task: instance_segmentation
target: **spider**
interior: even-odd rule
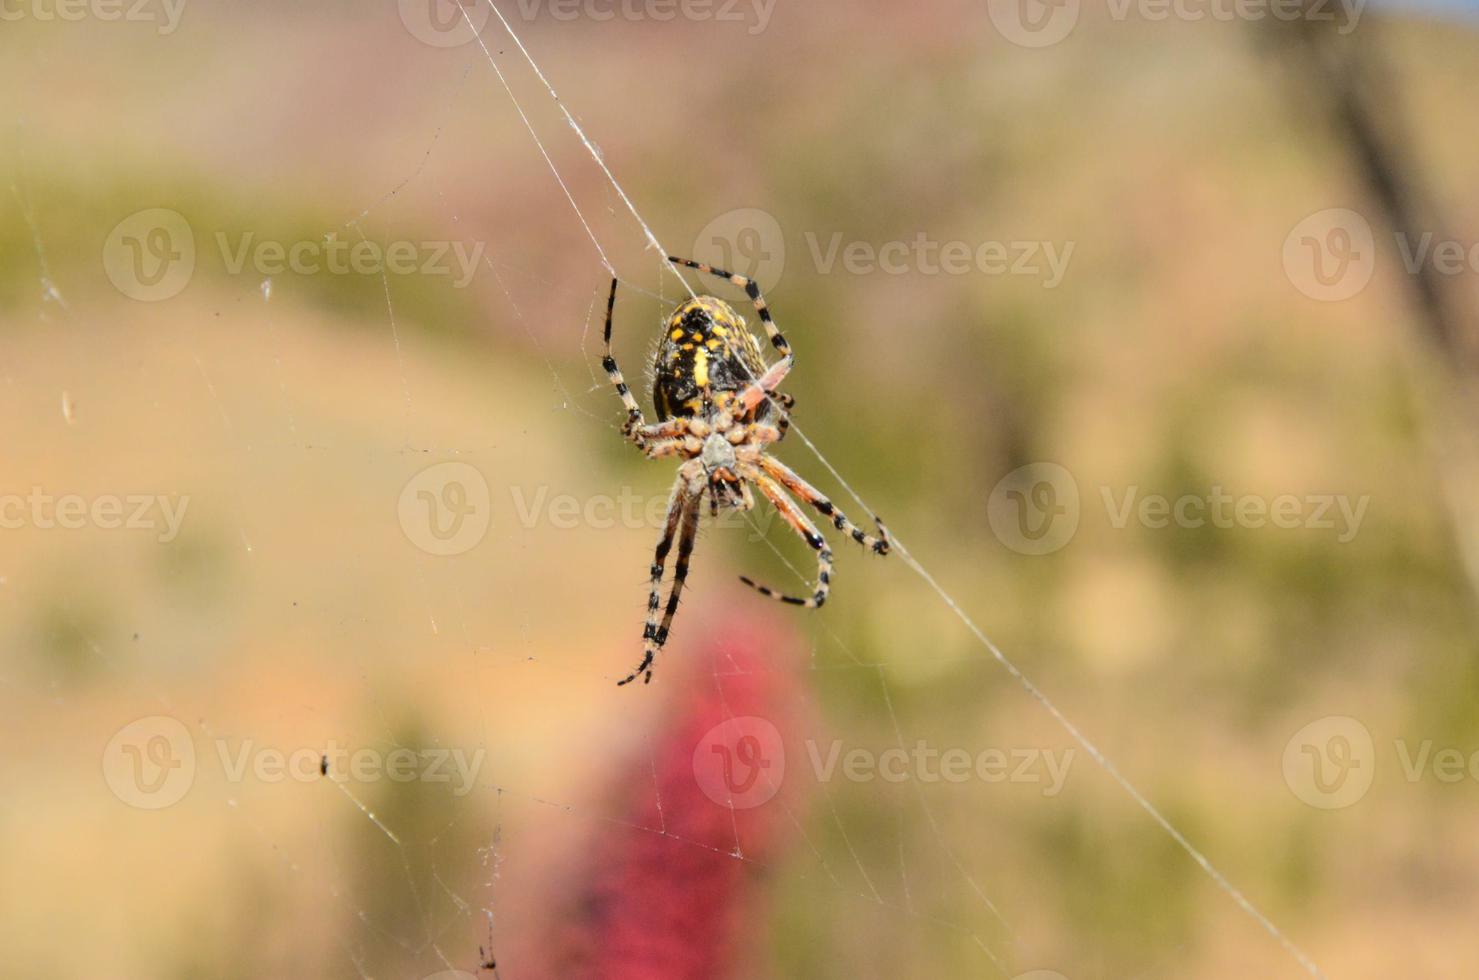
[[[742,317],[721,299],[703,294],[682,303],[668,317],[653,364],[652,400],[659,421],[649,424],[610,352],[617,279],[613,278],[605,319],[603,367],[628,413],[622,434],[651,459],[681,458],[651,570],[642,662],[618,686],[630,683],[640,676],[649,684],[655,655],[663,649],[685,584],[705,494],[715,515],[724,507],[748,512],[755,504],[751,487],[757,488],[788,524],[817,553],[817,586],[810,598],[787,596],[741,575],[741,581],[762,594],[789,604],[815,609],[822,606],[829,595],[833,554],[825,538],[792,498],[791,493],[831,521],[834,527],[878,555],[888,555],[892,545],[886,527],[875,515],[876,537],[855,526],[831,501],[782,462],[767,453],[767,447],[786,437],[793,397],[775,391],[795,363],[790,346],[775,325],[757,284],[752,279],[687,259],[669,256],[667,261],[727,280],[746,291],[780,360],[767,368],[759,344]],[[671,592],[659,622],[661,581],[675,535],[678,547]]]

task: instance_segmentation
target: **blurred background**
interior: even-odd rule
[[[487,5],[356,3],[8,2],[0,29],[0,709],[0,944],[13,977],[248,977],[613,976],[1154,978],[1308,975],[1012,676],[910,563],[911,557],[1214,866],[1328,976],[1469,977],[1477,961],[1479,752],[1473,298],[1479,273],[1475,19],[1470,5],[1015,4],[505,2],[499,8],[560,96],[557,104]],[[805,593],[813,557],[769,511],[704,522],[684,607],[651,686],[616,687],[640,656],[647,572],[674,468],[622,443],[620,406],[599,365],[608,265],[620,276],[615,353],[638,388],[664,315],[686,294],[597,162],[609,167],[662,247],[756,276],[795,349],[796,424],[866,506],[794,434],[776,453],[857,517],[880,512],[909,552],[877,560],[839,541],[834,598],[817,614],[768,604],[734,580],[742,572]],[[602,884],[633,853],[657,874],[709,867],[717,939],[652,913],[689,901],[683,883]],[[703,967],[632,967],[659,944],[714,942]],[[620,948],[595,921],[636,929]],[[748,309],[735,288],[687,279]],[[584,966],[549,965],[584,941]],[[739,800],[759,773],[776,793]]]

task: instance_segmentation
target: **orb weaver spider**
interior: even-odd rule
[[[668,261],[726,280],[745,291],[781,360],[767,367],[757,341],[743,318],[721,299],[703,294],[680,304],[668,318],[653,363],[652,400],[659,421],[649,424],[610,352],[617,279],[613,278],[605,318],[603,367],[628,413],[622,434],[651,459],[682,457],[650,573],[650,589],[642,661],[618,686],[630,683],[640,676],[649,684],[654,660],[665,645],[688,572],[705,494],[715,515],[724,507],[750,511],[755,502],[751,487],[757,488],[788,524],[818,555],[817,585],[811,597],[790,597],[741,575],[744,584],[782,602],[813,609],[823,606],[830,591],[833,553],[825,538],[792,498],[792,494],[831,521],[834,527],[877,555],[888,555],[892,545],[886,527],[875,515],[876,537],[856,526],[829,499],[766,450],[786,436],[794,398],[775,391],[795,363],[791,348],[776,326],[758,286],[752,279],[690,260],[669,256]],[[678,548],[671,591],[659,621],[662,575],[676,536]]]

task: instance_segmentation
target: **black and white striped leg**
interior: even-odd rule
[[[661,585],[667,557],[684,516],[689,508],[697,505],[689,490],[688,476],[680,471],[670,498],[664,529],[657,545],[653,562],[650,568],[650,583],[646,622],[643,633],[644,647],[644,656],[638,667],[624,679],[618,682],[618,686],[625,685],[644,675],[650,681],[650,668],[658,646],[654,642],[657,632]]]
[[[842,511],[819,491],[779,460],[769,456],[762,456],[758,463],[764,471],[806,503],[831,520],[835,528],[878,555],[890,554],[892,544],[886,527],[876,514],[873,518],[878,532],[877,536],[869,535],[851,522]]]
[[[694,536],[698,530],[698,509],[704,485],[696,477],[701,473],[685,464],[677,473],[677,482],[673,484],[673,493],[667,502],[667,519],[663,526],[663,537],[658,538],[657,549],[652,557],[651,579],[648,589],[648,617],[642,631],[642,660],[635,670],[617,683],[618,688],[642,676],[642,683],[652,683],[652,662],[667,641],[667,629],[673,617],[671,609],[676,608],[676,600],[669,599],[669,614],[660,631],[658,627],[658,613],[663,595],[663,570],[667,565],[667,556],[682,525],[682,537],[677,548],[677,575],[673,590],[682,591],[682,579],[688,577],[688,557],[694,549]]]
[[[818,576],[814,594],[809,599],[786,595],[744,576],[740,580],[764,595],[785,603],[813,609],[822,607],[829,595],[832,569],[832,552],[826,541],[810,520],[790,498],[778,483],[759,471],[752,468],[745,474],[772,504],[791,528],[817,552]]]
[[[686,511],[680,534],[673,581],[663,618],[654,638],[655,650],[661,650],[666,644],[670,627],[676,613],[685,584],[696,539],[702,506],[701,493],[694,496]],[[650,680],[650,666],[645,677]]]
[[[635,431],[646,424],[640,407],[624,380],[611,351],[611,338],[614,309],[618,280],[613,276],[607,307],[604,330],[604,353],[602,364],[623,403],[628,415],[623,431],[631,439]]]
[[[668,255],[668,260],[672,263],[685,266],[710,275],[725,279],[744,289],[754,306],[768,337],[778,352],[789,359],[793,356],[789,344],[774,323],[767,304],[762,295],[757,283],[752,279],[688,259]]]

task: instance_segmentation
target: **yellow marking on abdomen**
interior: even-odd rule
[[[709,382],[708,373],[708,351],[701,348],[694,352],[694,380],[700,388],[707,387]]]

